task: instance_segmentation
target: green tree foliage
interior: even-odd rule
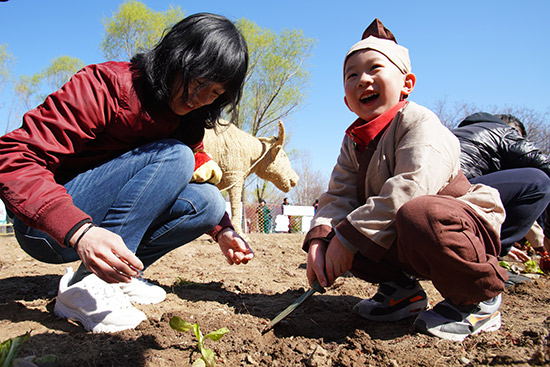
[[[50,94],[61,88],[71,77],[75,73],[85,65],[81,60],[67,56],[60,56],[50,61],[52,62],[40,72],[29,76],[21,76],[15,84],[15,93],[18,98],[20,106],[27,110],[33,108],[40,103]]]
[[[0,94],[6,85],[10,81],[12,77],[12,68],[15,61],[14,57],[8,50],[6,44],[1,44],[0,47]]]
[[[277,121],[286,117],[299,108],[306,96],[305,90],[310,76],[305,64],[311,53],[315,41],[304,36],[302,30],[282,30],[279,35],[268,29],[261,28],[253,22],[245,19],[237,20],[237,26],[242,33],[248,45],[250,60],[243,96],[237,112],[237,117],[233,122],[240,128],[254,135],[272,133]]]
[[[27,111],[35,107],[39,104],[50,94],[61,88],[70,78],[75,73],[85,65],[81,60],[67,56],[60,56],[50,61],[50,64],[41,71],[32,75],[24,75],[15,80],[13,86],[13,98],[6,127],[6,132],[9,131],[13,122],[20,120],[23,111]]]
[[[306,97],[306,91],[310,75],[305,64],[310,57],[315,41],[304,36],[302,30],[283,30],[278,34],[271,30],[260,27],[253,22],[245,19],[240,19],[236,23],[247,43],[249,54],[249,67],[246,78],[242,98],[235,116],[232,120],[239,128],[255,136],[268,136],[276,133],[277,122],[298,110]],[[278,191],[271,183],[261,180],[254,176],[249,176],[245,184],[244,191],[253,186],[254,202],[261,198],[276,196]],[[247,197],[245,192],[242,197]]]
[[[14,86],[15,95],[18,101],[18,105],[24,110],[28,110],[35,107],[38,102],[39,98],[39,86],[41,81],[41,77],[40,73],[31,76],[25,75],[19,77]]]
[[[128,0],[119,6],[118,11],[110,17],[103,20],[105,31],[101,46],[104,55],[107,60],[130,60],[133,55],[140,51],[148,49],[155,45],[162,36],[165,30],[183,18],[184,14],[180,7],[170,7],[166,12],[157,12],[149,8],[144,4],[138,1],[132,0]]]
[[[12,81],[13,77],[13,73],[12,69],[15,63],[15,59],[13,55],[9,52],[6,44],[0,44],[0,109],[6,107],[6,101],[9,99],[2,95],[4,88],[9,85]],[[8,112],[8,121],[1,121],[6,124],[6,133],[9,125],[10,115]]]
[[[77,71],[85,66],[81,60],[68,56],[60,56],[51,61],[50,65],[41,72],[39,76],[41,82],[46,84],[46,92],[48,94],[61,88]]]

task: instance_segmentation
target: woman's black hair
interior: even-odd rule
[[[230,112],[234,112],[242,94],[242,90],[248,66],[248,52],[246,43],[241,34],[232,22],[223,16],[207,13],[198,13],[185,18],[173,26],[153,49],[147,52],[136,54],[131,61],[141,77],[145,80],[145,95],[153,99],[155,104],[164,104],[168,103],[175,80],[180,83],[179,87],[183,87],[183,99],[188,100],[188,87],[191,82],[200,79],[213,83],[223,84],[225,92],[216,99],[213,103],[194,110],[182,118],[202,122],[207,129],[215,126],[223,110],[228,107]]]

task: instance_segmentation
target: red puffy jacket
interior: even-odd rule
[[[180,118],[167,107],[160,109],[147,108],[141,104],[141,88],[134,84],[135,74],[129,62],[108,62],[88,66],[77,73],[58,91],[48,96],[43,104],[24,115],[22,126],[0,138],[0,196],[11,211],[26,224],[49,234],[62,245],[66,236],[78,223],[90,217],[72,204],[72,199],[63,186],[59,184],[90,168],[146,143],[170,137],[180,139],[193,149],[202,148],[203,127],[196,127],[194,132],[188,125],[184,132],[180,125]],[[230,227],[227,213],[221,223],[223,227]]]

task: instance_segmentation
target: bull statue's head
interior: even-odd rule
[[[279,135],[271,138],[257,138],[264,144],[264,148],[269,150],[265,156],[261,160],[258,164],[255,172],[258,177],[271,182],[279,189],[285,192],[287,192],[298,183],[299,177],[291,167],[289,159],[287,155],[283,149],[283,145],[285,137],[285,129],[282,121],[279,121]]]

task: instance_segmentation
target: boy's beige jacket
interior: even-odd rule
[[[368,166],[365,181],[365,190],[366,204],[360,205],[357,198],[356,189],[359,164],[352,140],[346,135],[343,141],[339,157],[331,175],[328,191],[321,196],[318,210],[311,224],[311,228],[324,225],[334,228],[346,218],[354,228],[377,245],[388,249],[396,239],[395,215],[397,211],[404,203],[418,196],[438,194],[460,171],[459,161],[460,149],[458,140],[439,120],[433,112],[412,102],[408,102],[398,113],[381,138]],[[469,205],[499,233],[505,214],[498,191],[490,187],[482,185],[472,185],[467,194],[457,198]]]

